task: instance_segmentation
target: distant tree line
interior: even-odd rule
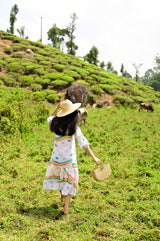
[[[157,54],[154,60],[155,60],[155,67],[152,69],[148,69],[145,73],[143,77],[142,76],[141,80],[144,85],[148,85],[152,87],[157,91],[160,91],[160,55],[158,54]]]

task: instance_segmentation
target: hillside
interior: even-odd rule
[[[49,46],[25,40],[4,32],[0,32],[0,143],[0,166],[1,184],[0,207],[0,240],[6,241],[29,240],[37,241],[46,240],[58,241],[67,240],[88,241],[92,240],[103,241],[157,241],[160,237],[159,229],[160,225],[159,210],[160,190],[159,186],[160,126],[160,94],[149,87],[141,85],[135,81],[123,78],[86,63],[79,59],[61,52]],[[112,170],[111,176],[103,182],[95,182],[90,173],[95,164],[87,153],[76,145],[79,174],[78,196],[71,198],[69,224],[61,213],[63,205],[60,201],[59,191],[43,190],[43,182],[54,144],[54,136],[50,130],[46,119],[58,104],[53,103],[63,98],[66,88],[76,81],[82,82],[90,89],[89,101],[92,102],[107,99],[117,106],[124,105],[132,108],[88,108],[87,124],[81,126],[82,133],[87,138],[94,153],[104,163],[109,162]],[[144,111],[140,112],[133,108],[141,101],[149,101],[155,104],[155,112]],[[35,52],[33,56],[27,55],[28,48]]]
[[[4,31],[0,31],[0,85],[3,85],[13,87],[19,86],[23,88],[26,88],[34,92],[35,98],[44,100],[45,99],[52,103],[63,98],[66,89],[74,82],[80,82],[88,87],[90,92],[88,102],[93,104],[99,100],[108,100],[109,102],[113,101],[117,106],[121,104],[126,106],[135,104],[133,103],[147,102],[160,103],[160,92],[155,92],[151,87],[142,85],[134,81],[106,71],[91,64],[89,64],[80,59],[62,52],[50,46],[45,45],[38,42],[34,42],[20,38]],[[32,53],[27,53],[27,48],[34,52]]]

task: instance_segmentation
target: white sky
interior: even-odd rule
[[[160,53],[160,0],[0,0],[0,30],[5,30],[10,27],[9,20],[10,11],[14,4],[17,4],[19,8],[19,12],[17,15],[17,20],[15,23],[15,29],[25,26],[25,34],[28,35],[30,40],[37,41],[40,39],[40,33],[41,15],[43,20],[43,43],[46,44],[50,43],[46,32],[55,24],[60,28],[66,28],[70,21],[70,16],[74,11],[78,17],[77,21],[77,28],[75,34],[76,37],[75,42],[79,47],[76,56],[85,56],[94,45],[99,49],[99,55],[98,60],[106,62],[111,61],[115,69],[120,73],[121,64],[123,63],[125,68],[131,75],[135,76],[135,69],[133,66],[134,63],[138,64],[143,64],[140,69],[140,75],[142,76],[148,68],[153,68],[154,64],[154,59],[157,53]],[[15,34],[18,36],[18,34],[15,30]]]

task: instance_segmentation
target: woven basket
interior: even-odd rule
[[[102,163],[101,168],[97,168],[97,165],[96,168],[91,171],[91,174],[96,181],[102,181],[108,178],[109,178],[109,177],[111,174],[111,168],[109,163],[105,163],[107,164],[103,164]]]

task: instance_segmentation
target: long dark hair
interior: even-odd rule
[[[54,118],[53,119],[50,126],[50,130],[55,133],[55,134],[65,136],[63,135],[68,135],[72,136],[75,133],[78,120],[78,112],[77,110],[72,113],[63,117],[57,117],[57,116]]]

